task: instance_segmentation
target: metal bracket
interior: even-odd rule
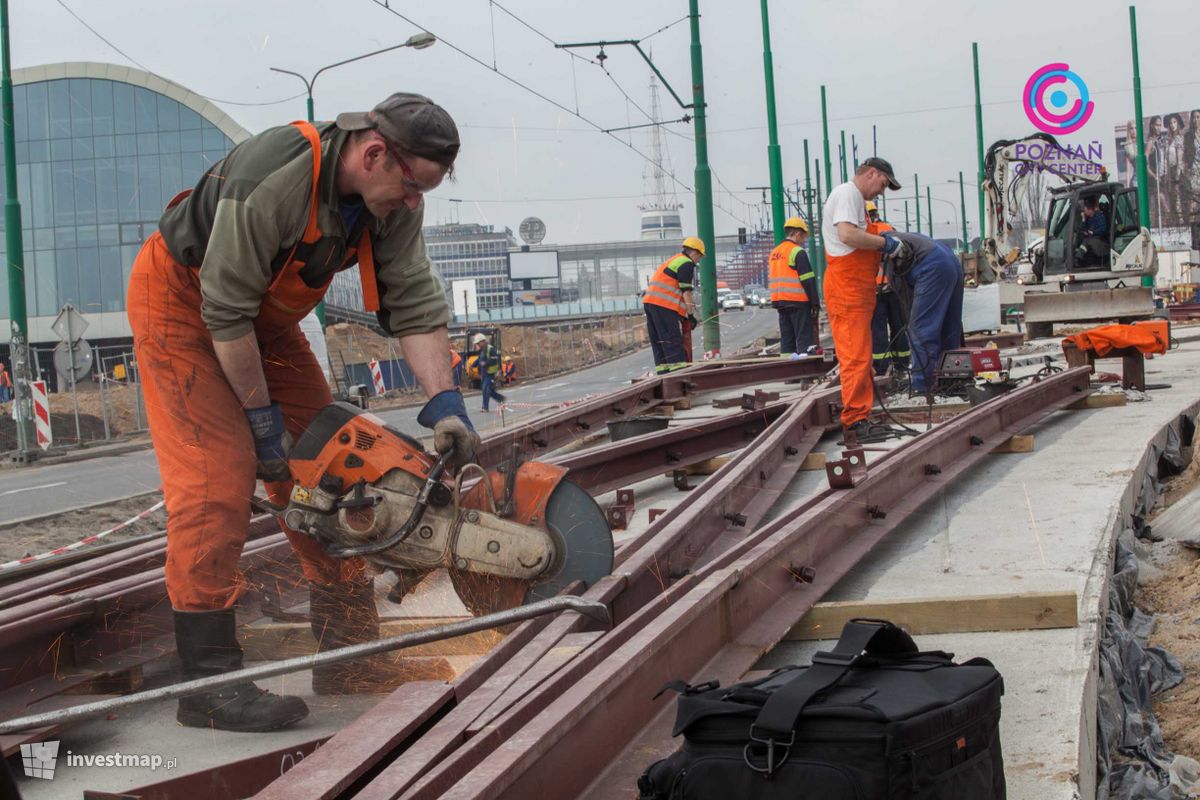
[[[616,501],[607,508],[606,515],[611,529],[623,530],[627,528],[635,509],[635,494],[633,489],[628,488],[616,489]]]
[[[691,485],[688,480],[688,472],[685,470],[674,470],[672,475],[675,488],[680,491],[689,491],[697,487]]]
[[[653,523],[659,517],[666,513],[667,509],[659,508],[650,508],[648,511],[648,518],[650,523]]]
[[[862,447],[857,447],[842,451],[842,459],[826,462],[826,468],[829,484],[832,489],[846,489],[853,488],[867,476],[865,453]]]

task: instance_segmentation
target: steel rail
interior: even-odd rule
[[[555,697],[527,723],[517,707],[474,737],[493,746],[490,755],[465,773],[455,758],[446,760],[402,796],[406,798],[515,798],[536,795],[542,800],[557,798],[628,796],[634,785],[614,778],[635,773],[673,746],[649,725],[669,714],[670,700],[651,698],[668,680],[737,679],[783,636],[854,564],[915,510],[1008,437],[1087,394],[1090,368],[1069,370],[985,403],[939,428],[915,438],[877,462],[863,482],[851,489],[827,492],[802,515],[786,515],[669,590],[608,634],[615,637],[625,626],[636,628],[621,646],[598,663],[572,662],[522,702],[538,706],[538,693]]]
[[[486,437],[477,453],[477,461],[486,468],[496,467],[508,458],[513,444],[517,444],[524,458],[531,459],[562,446],[574,438],[597,431],[609,420],[632,417],[659,404],[703,392],[763,383],[802,379],[815,379],[827,372],[831,365],[818,359],[796,360],[772,358],[741,361],[716,361],[704,362],[669,374],[637,381],[630,386],[572,405],[550,414],[519,423],[512,428]]]
[[[702,551],[733,528],[726,516],[733,503],[747,518],[746,531],[753,528],[790,481],[833,417],[841,390],[834,388],[804,392],[755,440],[626,548],[613,576],[593,585],[583,596],[612,605],[618,621],[639,604],[654,600],[674,578],[662,570],[666,563],[685,573]],[[370,739],[334,737],[328,747],[270,785],[258,798],[284,798],[302,789],[308,797],[333,797],[342,781],[329,779],[336,771],[330,761],[335,755],[348,767],[353,764],[355,748],[372,749],[371,758],[386,763],[379,775],[356,796],[366,799],[396,795],[467,743],[475,744],[472,733],[516,703],[544,677],[535,668],[547,653],[561,651],[564,640],[583,631],[581,626],[559,618],[512,655],[491,653],[473,668],[488,679],[468,692],[459,692],[453,703],[444,701],[443,717],[415,743],[397,743],[398,757],[379,752]],[[620,642],[605,635],[586,651],[595,657],[616,647]],[[407,710],[431,716],[428,709],[418,705]],[[314,786],[317,779],[329,782]],[[627,592],[631,599],[621,602]]]

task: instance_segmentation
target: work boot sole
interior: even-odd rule
[[[308,716],[309,711],[306,707],[301,710],[297,710],[294,714],[285,716],[267,723],[252,724],[248,723],[226,723],[220,724],[211,716],[203,712],[180,709],[177,712],[177,722],[186,727],[213,729],[234,732],[268,732],[281,729],[292,725]]]

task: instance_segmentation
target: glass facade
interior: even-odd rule
[[[84,313],[123,312],[126,282],[132,263],[143,241],[155,230],[165,204],[231,149],[233,141],[199,113],[158,92],[123,82],[94,78],[63,78],[14,86],[15,141],[19,197],[21,204],[28,316],[52,316],[68,301]],[[9,316],[7,274],[0,275],[0,318]],[[5,188],[0,180],[0,199]]]

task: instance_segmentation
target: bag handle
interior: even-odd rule
[[[801,676],[775,692],[770,696],[750,728],[749,741],[744,749],[744,759],[750,768],[769,777],[775,769],[784,763],[795,740],[795,726],[804,709],[816,695],[838,683],[859,661],[864,654],[875,656],[904,656],[919,653],[916,644],[907,633],[886,620],[855,618],[846,623],[839,639],[831,651],[817,653],[810,668]],[[765,745],[765,764],[756,764],[752,755],[755,745]],[[782,748],[782,754],[777,753],[777,748]]]

